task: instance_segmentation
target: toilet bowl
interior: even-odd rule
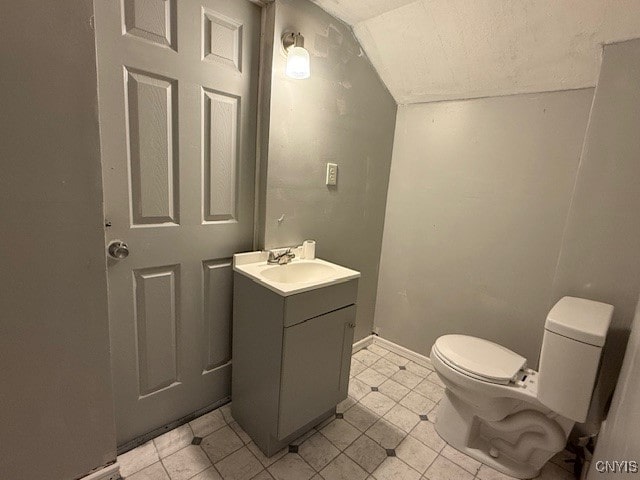
[[[563,297],[549,312],[545,324],[539,372],[529,368],[525,358],[502,346],[484,339],[463,335],[445,335],[437,339],[431,350],[431,360],[435,370],[445,386],[445,394],[438,408],[435,429],[444,440],[458,450],[504,473],[519,478],[534,478],[549,459],[564,448],[569,434],[575,422],[585,422],[600,362],[602,350],[613,312],[612,305],[574,297]]]

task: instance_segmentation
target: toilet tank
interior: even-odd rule
[[[594,386],[600,363],[601,354],[613,313],[613,306],[604,303],[573,297],[564,297],[556,303],[547,316],[540,359],[538,394],[538,399],[547,407],[563,416],[580,423],[586,420]]]

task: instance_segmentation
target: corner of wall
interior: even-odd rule
[[[263,7],[261,21],[263,41],[261,43],[258,91],[258,116],[256,150],[256,164],[254,223],[254,232],[253,249],[264,249],[266,242],[266,227],[265,223],[267,200],[267,180],[269,157],[269,146],[270,124],[272,75],[275,37],[276,0],[271,0]]]

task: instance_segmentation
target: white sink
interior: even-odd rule
[[[359,272],[320,259],[306,260],[297,258],[285,265],[273,265],[267,263],[267,252],[248,252],[234,255],[234,270],[245,275],[260,284],[281,295],[286,296],[311,290],[317,288],[348,281],[360,277]]]
[[[286,264],[288,265],[280,265],[272,266],[261,271],[260,274],[267,279],[275,282],[291,284],[292,283],[304,283],[321,281],[335,275],[336,270],[330,266],[323,264],[310,261],[307,262],[302,261]]]

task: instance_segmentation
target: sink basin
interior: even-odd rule
[[[335,269],[330,266],[319,263],[304,262],[306,263],[292,263],[285,265],[277,265],[263,270],[259,273],[269,280],[281,283],[304,283],[318,281],[329,278],[335,273]]]
[[[289,264],[283,265],[267,264],[268,252],[248,252],[234,255],[233,266],[234,270],[280,295],[285,296],[296,294],[322,287],[349,281],[360,277],[360,272],[317,258],[312,260],[295,258]]]

